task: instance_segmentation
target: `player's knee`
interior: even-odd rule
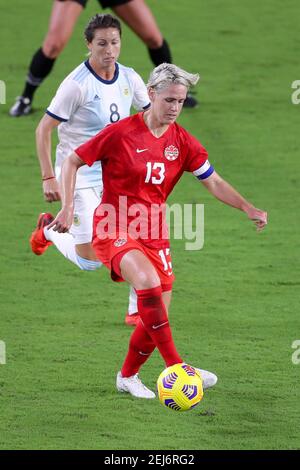
[[[66,42],[63,37],[62,38],[59,34],[53,33],[54,34],[50,33],[47,37],[44,42],[43,47],[43,51],[46,56],[53,59],[57,57],[62,51],[66,43]]]
[[[155,271],[153,272],[142,272],[138,273],[138,279],[136,288],[141,290],[152,289],[161,286],[161,283],[159,277]]]

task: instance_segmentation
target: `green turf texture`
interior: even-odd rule
[[[299,302],[300,273],[299,264],[299,136],[300,107],[291,103],[291,83],[300,77],[299,54],[299,0],[278,1],[198,0],[148,2],[172,48],[174,62],[190,71],[201,73],[201,82],[197,87],[197,97],[202,105],[196,109],[183,111],[179,121],[207,147],[211,161],[219,173],[257,206],[269,211],[269,227],[258,235],[245,215],[214,200],[192,175],[185,174],[170,198],[170,202],[205,203],[205,246],[200,252],[184,252],[184,241],[173,241],[173,262],[177,278],[170,314],[176,345],[187,362],[217,372],[220,380],[215,389],[207,391],[200,406],[187,413],[177,413],[162,407],[157,400],[138,400],[115,391],[115,377],[126,352],[131,330],[123,324],[127,303],[127,286],[112,283],[106,270],[94,273],[81,272],[58,254],[52,246],[41,259],[31,254],[28,239],[40,211],[60,209],[58,204],[50,206],[43,202],[34,139],[34,129],[62,79],[86,57],[82,32],[87,21],[97,10],[97,2],[92,0],[82,15],[70,42],[59,59],[52,74],[37,93],[32,116],[13,120],[6,114],[15,97],[20,94],[30,57],[41,43],[47,24],[51,1],[41,7],[36,0],[17,1],[0,6],[1,28],[0,78],[7,85],[7,105],[0,105],[1,199],[1,283],[0,340],[6,341],[7,365],[0,365],[0,449],[300,449],[299,424],[299,366],[292,363],[292,341],[300,339]],[[134,67],[146,79],[152,67],[143,44],[125,27],[120,62]],[[140,373],[142,378],[151,389],[164,366],[159,354],[155,353]]]

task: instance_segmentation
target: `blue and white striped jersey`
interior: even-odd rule
[[[58,128],[59,143],[56,150],[55,172],[58,180],[60,177],[62,162],[76,148],[95,135],[108,124],[116,122],[129,115],[132,104],[138,111],[149,107],[149,99],[146,87],[141,77],[132,69],[117,63],[114,78],[109,81],[103,79],[94,72],[88,60],[80,65],[65,78],[58,89],[56,94],[47,110],[47,114],[60,121]],[[77,172],[76,189],[99,186],[102,180],[100,162],[96,162],[91,168],[84,166]]]

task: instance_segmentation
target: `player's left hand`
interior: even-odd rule
[[[254,207],[250,207],[247,211],[248,218],[252,220],[255,224],[258,232],[262,231],[267,224],[267,219],[268,217],[267,212],[263,211]]]

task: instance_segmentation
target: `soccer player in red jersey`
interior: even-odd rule
[[[184,171],[192,172],[215,197],[226,204],[243,211],[256,225],[258,230],[262,230],[267,223],[267,213],[256,208],[220,177],[209,162],[206,150],[193,136],[175,122],[180,112],[190,86],[195,84],[199,77],[170,64],[162,64],[154,69],[148,83],[148,91],[151,102],[149,110],[124,119],[104,129],[93,138],[76,149],[64,163],[62,174],[62,208],[50,226],[59,232],[68,231],[73,219],[73,195],[76,172],[84,164],[92,165],[98,159],[102,162],[104,189],[102,201],[94,216],[93,246],[98,257],[111,271],[112,279],[116,281],[125,280],[136,289],[139,315],[141,319],[130,338],[129,349],[121,370],[117,376],[117,389],[138,397],[151,398],[155,396],[138,378],[139,369],[157,347],[167,367],[183,361],[174,344],[167,312],[171,299],[172,283],[174,279],[171,266],[170,247],[163,216],[156,208],[163,206]],[[214,374],[200,369],[204,389],[214,385],[218,379]],[[143,233],[139,233],[134,218],[139,213],[139,225],[144,227]]]

